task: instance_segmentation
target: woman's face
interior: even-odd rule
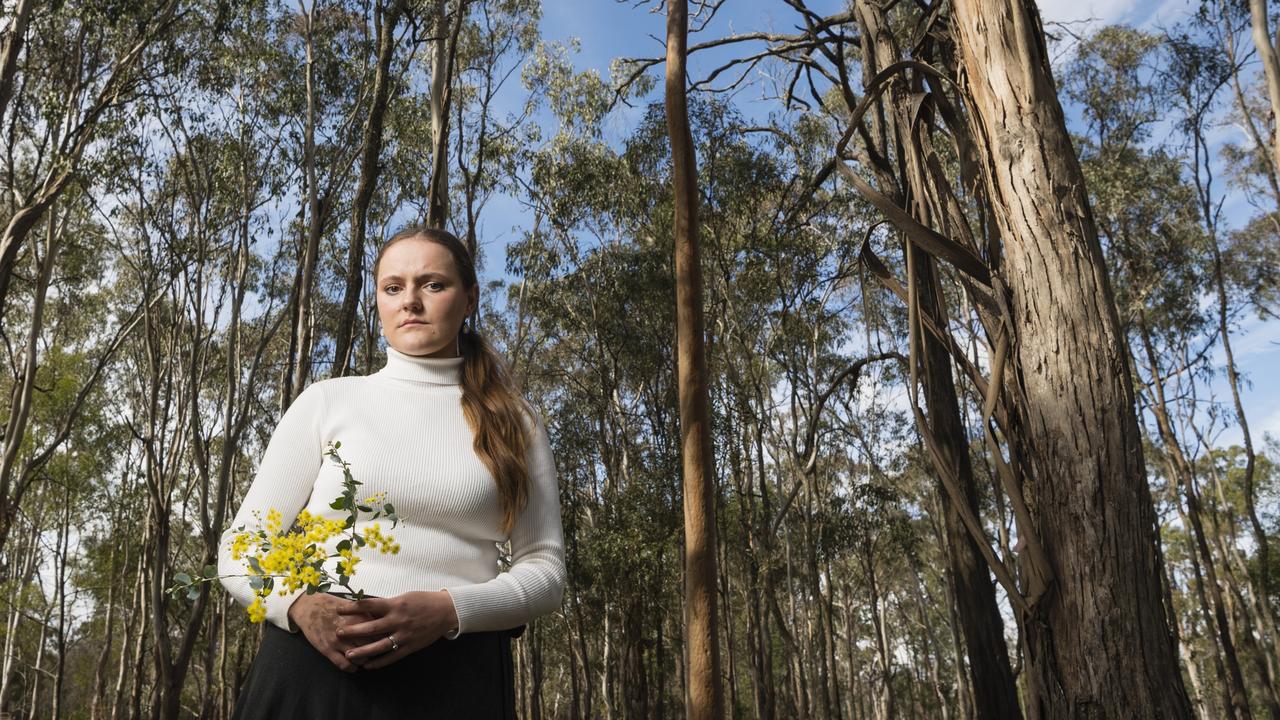
[[[457,357],[456,339],[464,319],[475,309],[478,298],[478,287],[465,289],[450,252],[443,245],[419,238],[410,238],[395,243],[384,252],[379,265],[377,283],[377,301],[379,317],[389,346],[406,355],[434,357]]]

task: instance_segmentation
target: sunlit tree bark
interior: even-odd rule
[[[685,568],[686,716],[692,720],[720,719],[724,714],[717,610],[715,488],[708,405],[708,383],[705,357],[698,213],[699,196],[696,159],[688,115],[686,95],[686,69],[688,22],[688,0],[668,0],[665,96],[668,134],[671,146],[675,209],[674,228],[680,418],[685,520]]]
[[[1057,581],[1026,623],[1027,709],[1030,718],[1127,717],[1189,718],[1191,713],[1163,611],[1152,529],[1153,510],[1146,477],[1125,345],[1077,157],[1066,132],[1036,7],[1026,0],[956,0],[954,10],[957,39],[985,165],[988,194],[1004,242],[997,272],[1008,294],[1013,363],[1011,384],[1025,400],[1026,434],[1025,483],[1029,502]]]

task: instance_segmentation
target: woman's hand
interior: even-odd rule
[[[386,666],[420,649],[427,647],[458,625],[458,620],[451,596],[444,590],[432,592],[419,591],[406,593],[390,598],[368,598],[352,602],[338,608],[338,614],[345,616],[367,615],[373,619],[343,625],[337,629],[338,638],[353,645],[346,653],[347,660],[369,670]]]
[[[370,619],[355,617],[361,613],[343,612],[352,606],[352,601],[324,593],[300,595],[289,608],[288,617],[301,630],[308,641],[314,647],[337,667],[345,672],[354,672],[359,668],[346,655],[354,646],[351,642],[340,638],[338,632],[343,625]]]

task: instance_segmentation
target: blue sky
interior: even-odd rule
[[[605,77],[615,57],[656,57],[664,52],[661,39],[665,31],[665,14],[649,11],[659,3],[654,0],[641,4],[608,0],[547,0],[540,29],[546,41],[577,39],[581,51],[573,59],[578,70],[594,69]],[[1237,361],[1250,386],[1244,401],[1256,443],[1261,444],[1263,431],[1280,437],[1280,384],[1274,377],[1280,365],[1280,322],[1245,317],[1233,337]],[[1066,22],[1075,33],[1110,23],[1124,23],[1155,32],[1187,18],[1198,6],[1198,0],[1041,0],[1040,7],[1045,23]],[[795,32],[797,15],[779,0],[728,0],[702,36],[709,38],[750,31]],[[513,199],[496,197],[486,212],[483,231],[488,276],[502,272],[505,245],[531,224],[529,215]],[[777,104],[764,98],[773,85],[765,67],[755,70],[757,82],[738,91],[734,99],[747,116],[761,117]],[[629,133],[639,117],[639,110],[621,108],[607,121],[609,139],[619,140]],[[742,47],[716,54],[699,54],[690,58],[690,75],[701,78],[729,52],[740,52]],[[1246,219],[1244,199],[1238,197],[1227,199],[1228,225],[1238,225]],[[845,7],[841,0],[812,0],[808,4],[816,13],[831,14]],[[1223,444],[1238,442],[1239,432],[1232,427],[1218,439]],[[1230,399],[1224,382],[1217,382],[1211,389],[1222,400]],[[1220,131],[1223,140],[1239,130],[1225,125]],[[1067,48],[1058,48],[1056,53],[1060,58]],[[699,42],[702,37],[695,35],[690,44]]]

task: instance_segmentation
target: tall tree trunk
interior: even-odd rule
[[[315,34],[315,0],[309,10],[300,2],[300,9],[303,21],[306,58],[305,65],[305,92],[306,102],[303,143],[303,154],[307,224],[292,307],[293,321],[289,375],[282,394],[282,410],[288,407],[307,385],[311,369],[311,349],[313,334],[312,297],[321,236],[324,232],[315,147],[315,125],[316,107],[314,42]]]
[[[139,557],[135,568],[137,573],[129,612],[126,617],[118,662],[116,678],[113,687],[109,720],[119,720],[122,716],[125,686],[131,659],[131,640],[145,637],[145,631],[138,629],[138,635],[134,635],[136,625],[142,621],[145,605],[145,583],[143,569],[145,562],[145,540],[139,547]]]
[[[93,687],[93,697],[89,717],[93,720],[97,720],[102,717],[106,694],[106,685],[108,665],[114,644],[115,632],[115,613],[119,583],[117,556],[118,547],[112,550],[110,564],[110,581],[106,603],[106,613],[103,625],[102,645],[95,668]],[[124,555],[123,565],[128,566],[128,546],[123,547]]]
[[[1021,712],[989,566],[976,539],[962,521],[960,503],[970,517],[980,517],[967,431],[961,416],[949,349],[934,332],[922,332],[915,362],[924,391],[927,414],[918,416],[938,453],[933,462],[939,463],[937,488],[946,531],[944,546],[949,568],[948,574],[968,653],[968,667],[977,718],[1021,718]],[[881,99],[878,120],[885,128],[884,143],[896,142],[896,147],[878,147],[881,157],[899,157],[900,179],[881,178],[900,206],[910,203],[912,216],[927,227],[942,226],[947,234],[963,236],[968,233],[960,210],[951,208],[955,198],[939,191],[926,157],[932,150],[927,131],[916,129],[917,91],[922,90],[896,78]],[[854,7],[868,53],[863,53],[867,81],[903,58],[882,6],[863,0]],[[908,243],[906,263],[912,278],[917,313],[934,328],[949,328],[946,303],[934,259],[920,247]],[[954,488],[948,492],[943,474],[954,480]]]
[[[605,717],[609,720],[616,720],[618,716],[617,704],[615,696],[615,690],[616,664],[612,628],[612,614],[607,600],[602,609],[604,620],[602,637],[603,641],[602,656],[601,695],[605,708]]]
[[[731,427],[726,431],[731,440],[729,447],[730,476],[734,484],[734,496],[737,501],[738,532],[747,542],[743,549],[746,572],[744,595],[746,626],[745,644],[749,660],[754,716],[758,719],[773,718],[767,707],[765,681],[765,643],[760,596],[762,592],[756,542],[752,480],[754,474],[748,457],[750,450],[745,418],[739,423],[740,413],[730,413]],[[731,365],[728,370],[731,385],[738,388],[738,378]]]
[[[27,717],[42,717],[40,705],[43,678],[48,673],[43,667],[43,663],[47,645],[47,637],[54,605],[50,603],[44,612],[43,616],[40,620],[40,630],[36,656],[31,673],[33,677],[32,681],[30,698]]]
[[[875,558],[871,549],[865,549],[863,562],[870,602],[869,610],[875,633],[875,645],[878,663],[878,690],[875,707],[877,720],[892,720],[896,717],[894,697],[892,690],[892,659],[891,648],[885,603],[881,596],[875,566]]]
[[[24,617],[23,609],[19,603],[10,603],[5,629],[3,666],[0,672],[0,713],[8,712],[13,688],[13,678],[17,671],[18,655],[19,626]],[[18,540],[15,556],[21,558],[21,563],[12,579],[18,588],[28,587],[32,581],[39,563],[40,531],[40,513],[36,511],[31,518],[32,527],[29,535]]]
[[[0,120],[4,117],[9,102],[12,96],[13,86],[17,68],[17,61],[24,43],[34,2],[30,0],[19,0],[10,21],[3,42],[0,46]]]
[[[1245,464],[1242,480],[1245,509],[1257,554],[1257,586],[1261,597],[1267,598],[1270,590],[1270,552],[1268,535],[1263,527],[1257,510],[1255,481],[1256,469],[1256,455],[1246,413],[1242,404],[1241,383],[1231,342],[1230,313],[1226,280],[1224,274],[1222,252],[1218,242],[1216,222],[1213,222],[1208,202],[1203,204],[1210,236],[1214,285],[1217,303],[1218,332],[1224,354],[1226,374],[1231,392],[1236,419],[1240,429],[1245,457]]]
[[[955,676],[957,716],[963,720],[974,720],[976,716],[976,703],[965,645],[962,639],[961,620],[954,584],[948,576],[944,584],[944,591],[947,602],[948,614],[948,628],[950,636],[953,666],[953,671]],[[944,523],[938,522],[935,531],[935,535],[941,544],[945,530],[940,526]],[[936,515],[941,516],[941,498],[937,497]]]
[[[53,692],[51,717],[55,720],[61,720],[63,693],[65,676],[67,648],[66,634],[67,626],[67,574],[71,517],[71,489],[65,486],[62,500],[63,512],[59,527],[58,545],[55,560],[56,593],[58,610],[58,621],[56,631],[57,658],[53,676]]]
[[[1211,604],[1212,612],[1205,606],[1206,622],[1217,630],[1217,647],[1221,651],[1230,713],[1232,718],[1252,718],[1242,672],[1226,609],[1216,562],[1209,546],[1203,522],[1201,500],[1191,460],[1186,456],[1175,431],[1164,389],[1164,376],[1145,319],[1140,319],[1136,327],[1150,367],[1152,401],[1150,406],[1155,417],[1160,438],[1169,457],[1168,467],[1171,478],[1181,487],[1186,506],[1183,518],[1192,530],[1193,547],[1205,575],[1205,589]]]
[[[671,147],[675,211],[674,256],[678,353],[678,377],[685,533],[685,631],[687,652],[686,717],[692,720],[718,720],[724,716],[716,595],[716,554],[715,485],[708,410],[708,383],[705,356],[698,209],[699,198],[695,150],[689,123],[686,93],[686,70],[688,19],[688,0],[668,0],[665,100],[668,133]]]
[[[951,716],[947,693],[942,680],[939,667],[941,663],[941,651],[926,612],[926,607],[934,605],[924,584],[919,568],[913,568],[916,592],[913,598],[922,635],[925,663],[930,686],[933,688],[935,697],[938,703],[938,713],[942,720],[950,720]]]
[[[1211,657],[1218,688],[1224,689],[1223,708],[1215,715],[1231,719],[1236,715],[1230,692],[1231,681],[1228,672],[1221,643],[1221,634],[1213,632],[1217,629],[1215,617],[1208,598],[1209,593],[1207,589],[1198,549],[1193,544],[1188,555],[1192,569],[1192,578],[1197,608],[1205,628],[1210,632],[1209,643],[1212,649]],[[1183,505],[1175,490],[1175,500],[1179,517],[1186,526],[1191,524]]]
[[[407,0],[391,0],[391,5],[383,10],[381,1],[376,5],[375,20],[377,27],[377,57],[372,102],[364,128],[360,165],[360,177],[352,207],[351,238],[348,248],[346,282],[335,340],[335,359],[330,373],[331,377],[341,377],[351,370],[351,354],[356,316],[364,279],[363,264],[369,211],[381,170],[381,155],[386,112],[393,83],[390,68],[395,48],[395,31],[407,5]]]
[[[1025,487],[1036,527],[1058,583],[1034,606],[1025,626],[1028,714],[1032,718],[1133,717],[1191,718],[1191,712],[1163,611],[1152,529],[1154,512],[1148,487],[1124,341],[1082,175],[1057,98],[1038,14],[1031,0],[955,0],[954,13],[958,44],[987,175],[987,191],[1004,244],[996,288],[1007,293],[1015,386],[1025,413]]]
[[[149,550],[149,539],[143,543],[144,557],[139,560],[139,582],[135,616],[137,620],[135,627],[136,635],[131,662],[131,667],[127,668],[130,676],[130,685],[129,692],[117,696],[118,704],[122,706],[127,699],[128,705],[122,710],[127,710],[130,720],[141,719],[141,706],[144,682],[146,678],[147,637],[146,616],[149,611],[147,601],[147,573],[151,572],[145,555]],[[122,654],[122,664],[126,660]],[[113,717],[117,716],[113,707]]]
[[[1270,32],[1266,0],[1249,0],[1253,40],[1263,67],[1269,97],[1272,110],[1271,153],[1271,160],[1273,173],[1280,175],[1280,58]]]
[[[443,228],[449,219],[449,184],[448,157],[450,109],[455,59],[462,25],[466,12],[467,0],[458,0],[452,25],[448,23],[447,0],[438,0],[435,10],[436,43],[433,53],[430,101],[432,128],[432,150],[427,225]]]
[[[59,249],[59,227],[52,209],[46,222],[46,242],[42,258],[38,252],[35,257],[36,280],[21,376],[13,385],[8,417],[4,429],[3,452],[0,456],[0,550],[4,547],[10,526],[17,512],[22,490],[22,482],[13,483],[18,456],[30,421],[33,396],[39,364],[38,343],[43,331],[43,319],[54,266]]]
[[[953,498],[939,479],[937,490],[943,512],[946,532],[945,550],[949,567],[948,579],[952,585],[967,650],[977,718],[1021,718],[1021,711],[1003,632],[1004,626],[997,603],[988,565],[973,535],[966,529],[956,504],[962,500],[973,517],[978,517],[977,491],[968,446],[968,436],[962,420],[951,368],[950,354],[941,341],[930,333],[921,333],[924,344],[921,375],[927,400],[930,429],[950,474],[955,478],[961,498]],[[909,250],[914,256],[912,262],[920,313],[930,316],[935,327],[949,327],[942,309],[944,301],[932,257],[913,245]]]

